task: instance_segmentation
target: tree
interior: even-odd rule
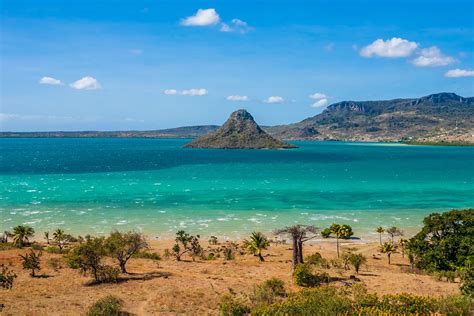
[[[379,226],[378,228],[377,226],[376,232],[379,233],[379,240],[381,246],[382,244],[382,235],[385,231],[383,227]]]
[[[53,239],[57,244],[61,252],[66,244],[71,240],[71,235],[67,234],[66,234],[64,230],[58,228],[58,229],[53,232]]]
[[[14,226],[12,235],[13,237],[13,241],[16,247],[22,248],[23,247],[25,243],[29,241],[29,238],[34,236],[34,230],[32,227],[24,225],[19,225],[15,227]]]
[[[386,242],[380,247],[380,251],[383,253],[387,254],[388,259],[388,263],[391,264],[391,254],[396,252],[396,248],[394,244],[390,242]]]
[[[106,251],[104,245],[104,237],[97,238],[93,238],[89,237],[82,243],[71,249],[71,250],[66,256],[66,260],[71,268],[77,269],[81,269],[85,273],[90,272],[96,282],[101,281],[100,274],[101,266],[102,268],[101,262],[102,258],[106,255]]]
[[[349,261],[354,267],[357,274],[358,274],[361,266],[367,261],[366,257],[361,254],[356,254],[352,253],[349,257]]]
[[[50,238],[49,231],[45,231],[47,232],[44,232],[44,238],[49,246],[50,242]]]
[[[127,273],[126,269],[126,265],[128,261],[132,256],[141,250],[150,248],[145,238],[142,234],[135,232],[131,232],[123,233],[116,231],[111,233],[109,237],[105,241],[105,246],[108,253],[112,256],[118,260],[120,268],[122,273]]]
[[[394,237],[399,236],[403,236],[403,232],[397,227],[393,226],[386,230],[387,234],[389,234],[391,238],[392,243],[394,243]]]
[[[404,258],[405,254],[405,249],[407,242],[407,240],[403,238],[400,238],[399,242],[398,243],[401,249],[402,258]]]
[[[260,261],[262,262],[264,261],[264,257],[262,255],[262,250],[264,250],[268,248],[270,244],[269,243],[268,239],[260,232],[253,232],[249,239],[250,240],[245,240],[244,239],[243,246],[246,250],[254,255],[259,257]]]
[[[30,252],[25,254],[26,255],[20,255],[22,262],[23,269],[28,270],[30,270],[30,275],[35,278],[35,272],[36,270],[40,270],[40,259],[41,253],[37,254],[32,250]]]
[[[424,225],[420,232],[408,241],[406,248],[412,255],[416,257],[416,266],[421,269],[434,271],[439,270],[448,271],[452,271],[466,267],[468,261],[474,261],[474,209],[467,209],[463,210],[453,210],[443,213],[433,213],[423,219]]]
[[[0,265],[1,270],[0,275],[0,288],[11,289],[13,286],[13,282],[17,275],[4,265]]]
[[[189,234],[182,230],[181,230],[176,233],[176,237],[175,239],[176,243],[172,249],[173,253],[177,260],[177,261],[181,261],[182,255],[189,252],[191,256],[193,261],[195,261],[195,257],[202,253],[202,248],[199,242],[200,235],[193,236]]]
[[[301,264],[304,263],[303,258],[303,243],[311,239],[316,237],[317,227],[308,225],[303,225],[297,224],[299,225],[290,226],[274,231],[274,234],[279,235],[284,234],[289,235],[292,240],[293,245],[293,249],[292,262],[293,270],[295,269],[297,264]]]
[[[344,224],[343,225],[337,224],[332,224],[330,227],[331,233],[336,237],[337,255],[338,259],[339,257],[339,239],[347,239],[354,234],[353,233],[351,226]]]

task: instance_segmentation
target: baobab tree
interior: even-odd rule
[[[293,269],[299,264],[304,263],[303,258],[303,243],[307,241],[316,237],[317,229],[315,226],[309,225],[303,225],[297,224],[299,225],[290,226],[280,229],[274,231],[274,234],[279,235],[288,235],[292,239],[293,247],[293,252],[292,261]]]

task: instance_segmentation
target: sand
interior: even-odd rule
[[[81,275],[78,271],[65,267],[55,271],[47,262],[52,258],[58,258],[62,256],[43,252],[42,261],[42,270],[38,273],[48,276],[43,278],[31,278],[27,272],[21,269],[19,254],[25,253],[27,249],[15,249],[0,251],[0,263],[9,266],[18,276],[11,290],[0,289],[0,304],[4,304],[2,315],[82,315],[97,300],[109,294],[120,297],[125,302],[124,310],[139,315],[172,315],[181,314],[204,315],[219,315],[218,304],[221,295],[231,290],[237,293],[251,293],[254,285],[275,276],[285,281],[288,291],[299,290],[291,281],[291,245],[272,244],[265,254],[265,262],[260,263],[256,257],[250,255],[238,256],[232,261],[225,261],[221,258],[211,261],[198,260],[194,263],[187,256],[183,262],[178,262],[171,258],[156,261],[145,259],[131,259],[127,267],[130,275],[123,275],[121,283],[111,284],[89,285],[90,277]],[[377,243],[344,242],[343,248],[353,247],[366,256],[369,260],[357,276],[367,287],[369,291],[380,295],[392,293],[410,293],[420,295],[438,296],[459,293],[459,284],[439,281],[431,276],[410,273],[408,261],[399,254],[392,254],[392,264],[388,265],[386,256],[379,253]],[[305,245],[305,255],[318,251],[327,259],[336,258],[336,248],[333,240],[326,240]],[[354,270],[333,269],[323,270],[332,276],[346,278],[356,274]],[[163,254],[164,249],[172,247],[172,241],[151,241],[153,250]],[[335,282],[335,286],[342,286],[344,282]]]

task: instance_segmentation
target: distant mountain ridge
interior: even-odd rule
[[[473,143],[474,127],[474,98],[465,98],[453,93],[440,93],[419,98],[376,101],[343,101],[330,105],[321,113],[297,123],[266,128],[268,132],[275,137],[287,139],[351,140],[356,141],[398,141],[421,142],[462,142]]]
[[[243,109],[234,111],[223,125],[215,131],[200,137],[185,145],[186,148],[209,148],[232,149],[274,149],[295,148],[296,146],[274,138],[264,131],[260,127],[254,120],[251,114]]]
[[[419,143],[451,143],[474,144],[474,97],[463,97],[453,93],[438,93],[418,98],[398,99],[374,101],[344,101],[332,104],[319,114],[296,123],[285,125],[262,127],[270,135],[279,139],[300,140],[336,140],[359,141],[397,141]],[[34,133],[6,132],[0,133],[0,137],[105,137],[188,138],[196,138],[215,131],[220,127],[215,125],[205,125],[203,126],[191,126],[160,130],[144,131],[127,131],[105,132],[92,131],[80,132],[38,132]]]

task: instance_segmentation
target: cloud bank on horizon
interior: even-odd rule
[[[144,117],[155,117],[157,125],[149,128],[174,126],[188,124],[204,109],[208,116],[201,123],[215,122],[242,103],[266,124],[276,124],[294,121],[320,112],[331,103],[348,99],[379,99],[401,97],[414,97],[442,91],[451,91],[466,96],[473,95],[474,59],[474,29],[468,22],[474,18],[472,1],[461,0],[456,7],[445,5],[449,2],[432,3],[431,15],[423,15],[426,9],[421,0],[410,2],[410,11],[405,4],[344,4],[344,11],[335,3],[306,3],[300,7],[284,1],[272,7],[253,2],[251,7],[230,2],[194,5],[182,1],[152,4],[139,0],[109,9],[98,7],[94,16],[84,14],[85,4],[78,3],[68,6],[54,1],[46,0],[39,4],[6,3],[1,15],[4,25],[4,46],[2,50],[4,86],[2,97],[4,122],[27,121],[48,117],[76,118],[85,113],[98,117],[117,116],[110,127],[115,129],[116,122],[141,123]],[[14,23],[20,17],[29,23]],[[143,118],[133,116],[138,109]],[[164,110],[167,114],[167,121],[160,115]],[[384,19],[377,19],[383,13]]]

